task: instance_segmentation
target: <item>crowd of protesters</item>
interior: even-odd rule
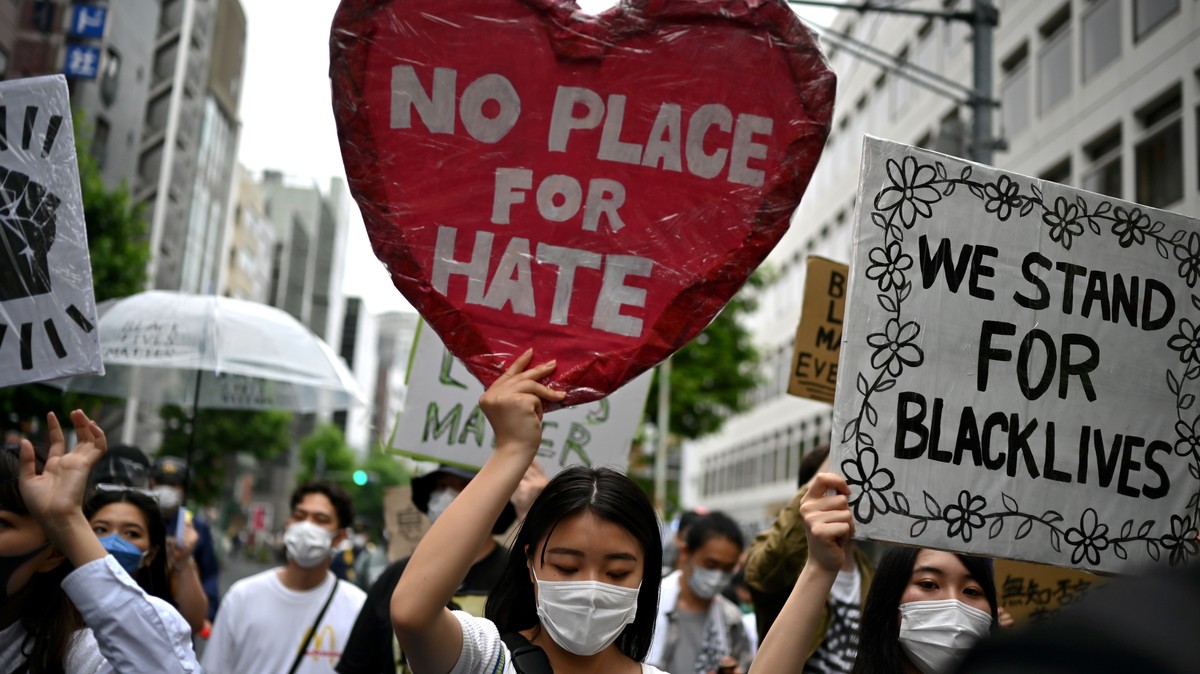
[[[872,557],[855,545],[847,482],[828,470],[828,447],[813,449],[801,464],[798,492],[769,529],[747,542],[738,523],[720,511],[693,510],[680,519],[677,534],[664,545],[661,521],[641,488],[618,470],[574,466],[548,479],[534,460],[541,442],[543,404],[564,397],[540,382],[555,369],[553,361],[534,365],[532,351],[522,354],[479,401],[496,437],[495,449],[478,473],[446,464],[412,481],[412,501],[432,524],[411,556],[391,563],[356,530],[351,498],[335,484],[314,481],[296,488],[283,535],[284,565],[239,580],[218,599],[211,529],[180,502],[187,466],[169,457],[153,463],[133,446],[108,447],[102,430],[79,410],[71,414],[77,443],[70,451],[57,417],[48,414],[49,446],[42,450],[23,438],[10,438],[0,454],[0,674],[121,672],[515,674],[578,672],[721,674],[873,672],[939,674],[946,672],[1200,671],[1193,639],[1200,631],[1200,567],[1115,583],[1060,619],[1014,630],[998,600],[992,560],[931,549],[895,546]]]

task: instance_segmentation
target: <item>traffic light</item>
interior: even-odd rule
[[[359,486],[363,486],[367,484],[369,480],[368,472],[360,469],[353,472],[352,479],[355,485]]]

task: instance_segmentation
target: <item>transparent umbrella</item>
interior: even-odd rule
[[[194,409],[277,409],[304,412],[343,409],[366,402],[363,392],[340,357],[324,341],[290,315],[274,307],[236,299],[163,291],[149,291],[98,305],[100,344],[105,374],[74,377],[47,382],[66,391],[118,397],[131,397]]]

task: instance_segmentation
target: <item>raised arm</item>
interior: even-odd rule
[[[176,607],[188,623],[194,634],[199,634],[203,629],[208,613],[209,602],[199,574],[199,569],[192,555],[199,538],[199,534],[191,522],[185,522],[184,530],[176,533],[183,537],[183,546],[178,545],[174,537],[167,537],[167,553],[169,557],[172,581],[171,588]]]
[[[24,439],[21,444],[19,487],[23,499],[30,512],[44,529],[51,544],[58,550],[77,568],[108,555],[83,514],[82,505],[88,475],[91,469],[108,449],[103,431],[79,409],[71,413],[78,441],[73,451],[67,452],[65,435],[54,413],[47,414],[48,433],[51,441],[49,452],[41,474],[37,473],[33,445]]]
[[[830,473],[821,473],[814,478],[800,505],[809,550],[808,559],[785,605],[766,636],[752,663],[749,674],[802,671],[821,618],[823,608],[847,553],[846,546],[853,534],[853,521],[848,505],[849,489],[843,477]]]
[[[165,601],[157,605],[107,553],[82,512],[83,496],[91,468],[107,450],[103,431],[80,410],[71,414],[78,441],[74,449],[68,453],[61,425],[53,414],[47,415],[51,446],[42,472],[38,475],[32,444],[22,441],[19,486],[25,504],[44,529],[51,544],[65,556],[75,568],[63,581],[62,587],[91,629],[105,663],[98,671],[131,674],[187,673],[198,670],[187,624]]]
[[[413,670],[425,674],[443,674],[455,667],[461,650],[463,638],[460,623],[445,606],[471,567],[480,540],[489,535],[493,524],[513,494],[534,458],[541,443],[543,400],[558,401],[566,394],[554,391],[538,381],[555,371],[554,361],[526,369],[534,356],[530,349],[520,356],[480,399],[480,404],[496,435],[496,448],[484,466],[425,535],[413,554],[392,596],[391,617],[398,640]]]

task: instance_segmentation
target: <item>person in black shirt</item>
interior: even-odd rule
[[[370,588],[367,599],[353,628],[336,670],[340,674],[394,674],[408,671],[393,634],[390,607],[393,592],[409,561],[407,557],[390,564]],[[497,544],[493,536],[488,536],[480,545],[475,561],[449,606],[482,617],[488,595],[503,572],[509,550]],[[412,480],[412,500],[417,509],[426,514],[432,523],[474,476],[473,472],[455,466],[441,465],[437,470]],[[491,528],[494,536],[506,532],[519,515],[523,515],[548,479],[536,462],[527,473],[512,500]]]

